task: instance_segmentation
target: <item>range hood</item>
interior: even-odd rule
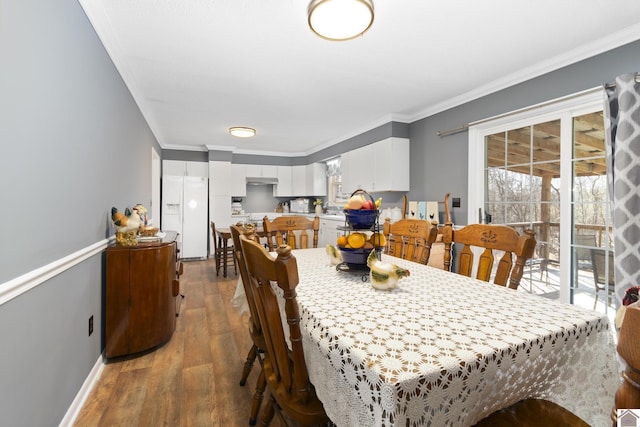
[[[269,185],[278,184],[278,179],[275,177],[246,177],[246,183],[249,185]]]

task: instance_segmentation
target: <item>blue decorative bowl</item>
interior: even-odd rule
[[[338,247],[341,253],[343,261],[348,264],[357,265],[366,265],[368,256],[371,252],[371,249],[366,249],[362,248],[356,249],[350,248]]]
[[[361,210],[344,209],[345,216],[348,223],[353,229],[370,229],[375,222],[379,214],[378,210]]]

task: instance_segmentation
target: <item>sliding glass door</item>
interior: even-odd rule
[[[606,184],[606,165],[604,157],[604,125],[602,111],[602,94],[595,93],[554,102],[470,127],[469,154],[470,173],[469,178],[470,222],[506,224],[522,232],[526,229],[533,229],[536,234],[537,245],[534,257],[529,263],[520,286],[521,290],[601,310],[610,310],[608,302],[609,286],[608,272],[612,271],[609,208]],[[596,259],[603,259],[602,268]]]

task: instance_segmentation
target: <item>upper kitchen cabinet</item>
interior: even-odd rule
[[[307,179],[306,166],[304,165],[297,165],[291,167],[292,173],[292,196],[307,196],[307,187],[306,183]]]
[[[246,177],[272,178],[277,178],[277,166],[271,165],[246,165]]]
[[[292,166],[277,166],[277,177],[278,181],[276,185],[273,186],[273,197],[289,197],[293,196],[292,181]]]
[[[241,164],[231,164],[230,171],[230,178],[229,189],[231,196],[242,197],[246,197],[246,179],[247,175],[246,171],[247,165]]]
[[[230,196],[229,182],[231,174],[231,163],[222,161],[209,161],[209,177],[210,175],[209,192],[210,196]]]
[[[306,166],[306,186],[307,190],[305,196],[327,196],[327,186],[326,163],[314,163]]]
[[[342,184],[343,191],[348,193],[360,188],[370,192],[399,191],[410,191],[410,172],[409,167],[410,161],[409,140],[405,138],[398,138],[392,137],[346,153],[341,156]]]
[[[326,164],[322,163],[315,163],[307,165],[300,165],[291,167],[292,192],[291,196],[297,197],[320,196],[326,196],[327,192],[327,187]]]
[[[162,174],[166,176],[184,176],[205,177],[209,177],[209,166],[207,162],[182,161],[170,160],[164,160]]]
[[[369,145],[344,153],[341,157],[341,166],[342,188],[344,193],[350,193],[358,189],[362,189],[372,193],[375,183],[374,156],[373,145]]]

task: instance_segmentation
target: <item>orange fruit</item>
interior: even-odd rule
[[[384,247],[386,244],[386,239],[383,233],[377,233],[372,234],[369,240],[374,246],[375,247]]]
[[[348,243],[352,248],[357,249],[362,248],[367,240],[365,235],[362,233],[357,232],[355,233],[351,233],[347,238]]]
[[[342,235],[338,237],[337,241],[337,245],[341,247],[343,247],[347,245],[347,237],[344,235]]]

